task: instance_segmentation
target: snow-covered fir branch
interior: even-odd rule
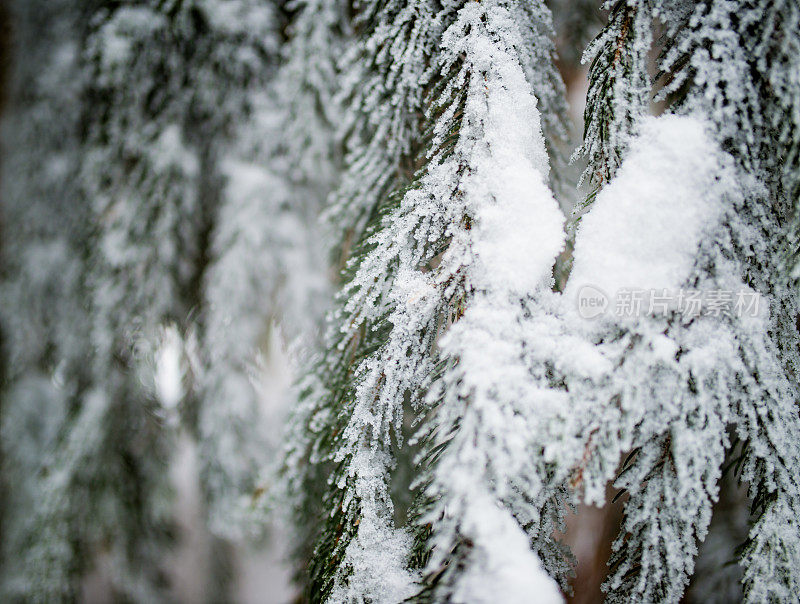
[[[617,486],[627,490],[625,537],[617,541],[609,587],[620,601],[635,599],[677,601],[691,572],[696,540],[705,535],[727,440],[726,429],[730,411],[736,384],[744,370],[737,352],[736,337],[723,318],[659,316],[597,327],[593,339],[612,368],[600,383],[578,384],[570,388],[580,404],[579,420],[588,452],[581,476],[588,500],[602,500],[605,482],[614,476],[621,456],[634,451],[618,478]],[[705,273],[720,241],[715,231],[727,207],[744,201],[741,193],[723,155],[705,133],[706,125],[686,118],[662,117],[644,123],[615,179],[601,191],[578,230],[573,271],[565,295],[569,301],[579,297],[582,286],[616,293],[628,289],[662,292],[662,296],[684,289],[739,291],[743,287],[730,266],[721,266],[718,277]],[[650,299],[642,302],[649,312]]]
[[[316,546],[312,563],[312,587],[336,600],[361,594],[391,602],[392,597],[372,583],[379,569],[387,590],[390,576],[409,586],[413,575],[403,570],[410,547],[409,536],[394,527],[388,478],[395,465],[392,442],[402,445],[401,427],[406,396],[418,400],[437,366],[436,339],[449,317],[459,316],[473,285],[466,286],[461,268],[473,270],[467,253],[475,253],[464,238],[478,209],[466,206],[493,194],[479,189],[480,184],[464,185],[475,199],[470,202],[458,183],[477,167],[477,149],[500,143],[516,124],[506,124],[502,134],[481,132],[481,119],[498,119],[514,99],[498,98],[487,101],[481,92],[482,78],[492,76],[499,88],[514,64],[515,91],[525,86],[526,117],[539,119],[524,67],[535,64],[516,33],[514,6],[492,8],[492,33],[484,33],[478,54],[461,63],[459,53],[468,51],[474,38],[459,39],[458,33],[481,23],[470,3],[462,19],[446,31],[437,65],[439,74],[424,130],[430,131],[429,151],[417,180],[408,188],[392,195],[382,211],[381,223],[353,253],[349,277],[342,294],[342,309],[335,315],[327,359],[323,361],[323,389],[308,427],[323,436],[333,429],[334,440],[320,443],[316,463],[330,462],[334,472],[324,506],[333,511]],[[527,155],[536,181],[546,193],[547,159],[541,134],[538,147],[532,142],[539,127],[534,124],[529,138],[519,144]],[[528,38],[548,44],[549,22],[526,21]],[[555,216],[552,257],[559,251],[562,230],[558,209],[552,207]],[[495,51],[513,53],[504,61],[491,55],[492,36],[509,36]],[[545,8],[524,13],[539,18],[550,18]],[[488,167],[481,167],[485,179],[497,178]],[[468,107],[476,114],[466,117],[459,115]],[[487,103],[493,107],[490,115],[481,112]],[[546,286],[545,276],[533,280]],[[526,540],[521,528],[517,528],[520,540]],[[547,75],[535,80],[542,87]],[[549,63],[540,68],[546,75]],[[485,64],[496,59],[498,66]],[[514,157],[511,150],[503,158]]]
[[[582,61],[589,66],[589,86],[584,114],[584,140],[574,156],[586,156],[588,164],[582,178],[595,188],[600,188],[614,176],[639,119],[648,113],[651,85],[647,67],[648,55],[651,48],[653,22],[656,12],[656,4],[647,0],[605,2],[605,8],[610,11],[607,24],[585,51]]]
[[[797,335],[790,318],[796,315],[796,299],[780,264],[782,231],[792,209],[773,183],[782,175],[757,151],[770,143],[770,128],[761,117],[774,100],[752,75],[752,57],[743,53],[745,30],[738,29],[737,3],[713,2],[699,5],[690,19],[667,21],[686,25],[672,30],[676,41],[666,57],[664,70],[670,78],[666,91],[676,94],[672,110],[688,116],[639,123],[642,130],[618,174],[600,193],[577,233],[574,268],[565,296],[574,297],[588,284],[612,295],[627,288],[666,292],[681,289],[756,293],[770,308],[752,319],[735,314],[687,317],[667,312],[629,324],[604,325],[592,338],[614,368],[601,382],[569,387],[578,401],[592,401],[575,417],[592,418],[581,427],[587,460],[578,466],[588,499],[601,496],[602,485],[613,474],[621,454],[632,451],[616,481],[628,494],[625,522],[612,559],[612,573],[606,584],[612,601],[678,601],[692,572],[697,540],[705,538],[731,425],[748,445],[741,478],[750,484],[757,518],[744,554],[746,597],[755,601],[787,595],[797,580],[788,568],[796,553],[796,531],[775,532],[767,529],[778,514],[793,525],[797,486],[789,470],[797,453],[793,443],[798,427],[795,372]],[[573,456],[580,443],[571,442],[562,451]],[[769,17],[762,7],[754,7],[760,18]]]
[[[552,282],[552,266],[564,243],[563,216],[546,184],[549,168],[536,98],[523,68],[527,48],[537,46],[530,23],[516,21],[511,2],[467,2],[443,37],[442,73],[452,74],[431,110],[436,153],[416,188],[407,193],[402,203],[426,218],[442,216],[438,230],[424,229],[420,238],[442,242],[436,266],[428,269],[408,267],[407,282],[418,284],[443,333],[436,343],[436,371],[428,377],[426,404],[433,408],[421,419],[425,450],[421,460],[423,492],[416,522],[431,532],[425,547],[430,548],[422,599],[434,601],[524,602],[536,591],[545,602],[561,599],[531,548],[524,527],[533,525],[538,550],[545,550],[552,574],[567,571],[551,543],[553,526],[543,519],[545,503],[551,497],[535,458],[536,414],[564,397],[533,377],[525,360],[527,299],[545,294]],[[398,310],[419,312],[408,300]]]
[[[417,168],[415,162],[424,139],[419,120],[434,73],[433,66],[442,32],[452,18],[457,3],[447,1],[441,7],[435,2],[409,2],[405,0],[363,0],[355,4],[353,28],[360,32],[357,41],[346,48],[341,59],[341,83],[338,98],[345,108],[339,128],[346,145],[345,169],[340,185],[332,197],[325,216],[332,234],[331,245],[346,260],[352,246],[359,242],[369,225],[375,224],[380,205],[388,195],[409,182]]]

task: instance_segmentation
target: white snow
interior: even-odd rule
[[[562,604],[564,599],[554,581],[546,574],[537,556],[531,551],[527,536],[507,510],[496,504],[489,498],[476,493],[468,506],[464,516],[464,529],[475,538],[475,549],[471,557],[476,560],[458,582],[452,601],[456,604]]]
[[[156,355],[154,376],[157,395],[163,407],[169,412],[174,412],[183,397],[182,339],[177,329],[173,324],[162,328],[161,340]]]
[[[457,572],[451,594],[439,596],[457,602],[561,602],[561,595],[530,546],[518,518],[540,518],[541,479],[536,476],[533,443],[537,414],[563,401],[557,392],[539,386],[524,359],[525,300],[549,290],[554,262],[564,243],[563,216],[545,181],[549,170],[536,99],[526,78],[517,49],[523,46],[521,33],[510,10],[501,2],[468,2],[459,12],[457,20],[444,35],[445,57],[454,62],[464,56],[460,77],[465,79],[466,100],[453,153],[422,184],[432,197],[447,195],[440,203],[452,211],[456,222],[448,228],[452,238],[435,274],[446,306],[450,290],[462,312],[439,341],[439,356],[451,363],[427,396],[436,413],[429,429],[434,446],[444,445],[432,469],[427,495],[435,502],[425,519],[433,524],[431,572],[444,563],[460,539],[469,541]],[[515,497],[517,485],[528,486],[528,501]],[[447,111],[438,131],[449,132]],[[470,218],[469,228],[464,228],[463,214]]]
[[[567,299],[573,300],[581,287],[588,285],[599,287],[608,297],[623,289],[659,289],[676,290],[685,284],[692,269],[701,240],[710,233],[723,209],[722,202],[715,193],[720,168],[718,148],[707,132],[708,125],[695,117],[668,115],[645,119],[641,127],[641,136],[632,143],[630,153],[612,181],[600,192],[588,213],[582,217],[576,238],[573,269],[565,293]]]

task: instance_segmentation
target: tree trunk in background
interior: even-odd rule
[[[568,517],[565,539],[577,559],[576,575],[572,581],[573,595],[568,597],[569,604],[594,604],[605,600],[601,587],[608,573],[608,562],[611,552],[611,545],[619,530],[622,517],[623,501],[618,501],[599,508],[585,505],[579,506],[576,514],[572,514]],[[614,498],[616,491],[609,485],[606,497],[609,502]]]

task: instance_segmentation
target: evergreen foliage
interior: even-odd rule
[[[87,208],[81,198],[74,175],[78,165],[78,126],[81,108],[71,102],[79,92],[80,23],[77,17],[84,8],[81,2],[64,1],[55,3],[13,2],[8,8],[13,37],[11,52],[28,51],[28,61],[12,70],[6,83],[8,102],[4,109],[4,150],[13,149],[17,152],[3,157],[0,179],[3,210],[2,284],[0,288],[0,313],[8,366],[3,385],[0,424],[4,487],[2,517],[2,598],[19,598],[25,595],[42,600],[71,592],[65,577],[55,577],[50,591],[31,593],[28,578],[38,555],[31,551],[30,536],[37,523],[31,510],[38,509],[44,500],[39,478],[43,470],[41,451],[50,449],[62,437],[61,426],[86,379],[85,359],[88,318],[82,306]],[[68,547],[62,554],[70,557],[74,550]],[[47,502],[55,508],[60,503]]]
[[[258,204],[263,177],[244,162],[264,161],[259,134],[274,133],[274,101],[267,103],[261,90],[274,72],[279,43],[276,8],[265,1],[87,3],[52,12],[54,35],[42,41],[43,58],[30,67],[49,71],[22,79],[27,94],[47,95],[26,111],[39,111],[43,136],[26,122],[19,135],[31,137],[18,161],[24,170],[49,161],[54,169],[52,185],[32,176],[10,182],[43,188],[42,202],[40,234],[20,233],[20,246],[32,257],[41,236],[57,265],[37,252],[42,266],[51,265],[57,277],[41,277],[46,321],[32,317],[32,327],[24,327],[29,276],[42,273],[35,265],[19,268],[19,284],[7,277],[3,295],[13,296],[6,324],[20,330],[40,329],[47,356],[36,362],[56,380],[70,379],[50,394],[46,375],[39,386],[23,361],[12,360],[20,370],[19,405],[8,406],[2,415],[10,421],[22,420],[20,413],[40,412],[54,426],[46,430],[25,419],[38,441],[19,453],[30,456],[21,469],[34,478],[29,500],[46,501],[29,520],[6,519],[19,539],[11,542],[13,590],[44,601],[77,599],[83,576],[98,562],[107,565],[117,597],[154,602],[166,597],[164,553],[170,540],[171,499],[167,471],[173,436],[167,425],[175,410],[162,408],[151,374],[163,325],[174,324],[201,344],[194,383],[180,410],[201,441],[201,474],[212,530],[229,536],[239,530],[233,503],[248,495],[265,462],[257,396],[248,379],[248,363],[254,363],[261,332],[253,324],[268,325],[270,312],[262,307],[261,288],[254,291],[231,284],[230,266],[244,256],[277,254],[277,266],[296,256],[307,267],[305,226],[313,207],[274,225],[272,237],[247,238],[247,230],[273,225],[270,208]],[[266,286],[263,272],[275,263],[260,261],[246,265],[250,280]],[[12,212],[23,212],[29,190],[7,196],[5,202]],[[36,338],[21,332],[10,348],[18,355]],[[243,342],[220,337],[231,324],[249,336]],[[62,103],[60,94],[72,101],[60,122],[51,112]],[[293,284],[292,297],[309,297],[306,280]],[[288,224],[295,226],[294,240],[275,241]],[[38,23],[20,22],[21,33],[34,35]],[[15,446],[26,444],[7,427],[7,440]],[[90,200],[85,211],[67,196]],[[24,509],[21,496],[8,509]],[[32,22],[22,5],[15,12]],[[75,155],[59,157],[62,145]],[[23,39],[19,48],[38,47]],[[15,96],[24,108],[27,97]],[[86,248],[64,248],[73,242]],[[75,258],[75,267],[61,266]]]
[[[510,602],[524,601],[529,593],[542,590],[542,601],[558,600],[555,589],[542,579],[541,564],[529,550],[529,536],[552,574],[561,578],[570,571],[552,532],[561,527],[558,499],[545,487],[546,467],[530,462],[538,456],[533,437],[537,430],[536,413],[557,399],[545,376],[534,376],[525,362],[529,310],[525,305],[552,286],[552,266],[564,243],[563,217],[546,184],[549,167],[536,100],[524,71],[527,49],[540,46],[534,20],[548,17],[545,10],[529,13],[529,21],[520,21],[508,3],[469,2],[459,11],[457,21],[443,34],[441,72],[451,74],[428,114],[434,135],[429,165],[417,188],[407,193],[403,202],[425,217],[444,215],[443,224],[435,230],[428,227],[415,237],[439,243],[438,265],[427,270],[404,268],[406,282],[414,285],[407,297],[421,298],[430,311],[441,333],[425,381],[429,410],[421,425],[426,447],[420,464],[427,469],[417,524],[430,526],[428,576],[424,598],[439,601],[488,601],[494,597]],[[392,323],[408,325],[410,317]],[[408,314],[409,301],[399,308]]]
[[[647,112],[650,92],[650,80],[647,69],[648,52],[651,46],[655,5],[647,0],[632,2],[621,0],[605,5],[610,11],[607,24],[590,44],[583,57],[583,62],[589,64],[589,84],[584,115],[584,142],[576,153],[587,157],[588,165],[583,176],[594,187],[599,188],[613,177],[625,152],[637,121]]]
[[[2,547],[0,594],[9,601],[72,602],[84,599],[87,575],[102,572],[114,601],[161,602],[175,597],[166,562],[175,544],[176,501],[169,472],[179,437],[196,447],[202,522],[217,555],[245,535],[265,534],[256,510],[288,513],[296,582],[309,602],[559,602],[571,591],[576,562],[564,539],[567,514],[582,504],[622,507],[604,588],[608,602],[793,601],[800,592],[800,301],[798,297],[800,210],[800,7],[795,0],[419,0],[35,0],[10,3],[15,53],[2,125],[0,323],[4,358],[0,407]],[[566,87],[579,80],[581,55],[586,77],[583,137],[573,155],[580,193],[563,193],[571,173],[562,160],[570,133]],[[269,353],[285,347],[296,383],[288,395],[268,380]],[[221,554],[206,579],[209,600],[229,596],[228,584],[211,585],[233,559]],[[265,411],[263,399],[293,399],[292,409]],[[288,415],[281,452],[271,422]],[[572,221],[563,214],[578,196]]]
[[[495,119],[519,97],[525,104],[528,118],[539,120],[530,88],[537,85],[544,98],[557,98],[552,63],[536,63],[541,48],[552,49],[547,9],[540,5],[522,7],[493,7],[485,18],[469,13],[461,22],[445,8],[432,22],[453,22],[446,31],[433,73],[438,73],[422,133],[426,134],[428,150],[422,156],[422,166],[410,187],[400,189],[379,206],[377,221],[355,248],[344,279],[340,310],[333,314],[326,354],[317,370],[321,383],[307,388],[306,453],[312,465],[333,468],[321,508],[331,510],[311,556],[311,592],[317,598],[367,597],[391,602],[398,592],[411,594],[413,574],[403,569],[410,545],[408,532],[396,529],[388,475],[395,468],[394,448],[402,445],[403,408],[420,404],[422,393],[438,364],[435,341],[449,321],[460,316],[472,285],[462,271],[470,267],[470,243],[463,240],[477,209],[468,206],[471,194],[476,205],[483,190],[467,193],[460,188],[482,187],[481,183],[460,185],[461,177],[479,167],[471,164],[485,144],[480,120]],[[514,74],[517,97],[468,102],[467,91],[476,96],[481,78],[495,77],[498,83],[508,70]],[[533,182],[546,189],[547,161],[542,138],[540,148],[527,140],[520,143],[534,173]],[[481,53],[462,65],[459,57],[475,40],[463,30],[486,27],[482,22],[495,18],[491,31],[478,38]],[[523,46],[512,17],[525,17],[525,35],[536,42]],[[302,522],[314,522],[309,513],[317,508],[308,501],[301,503]],[[558,217],[550,221],[554,228],[553,257],[559,250]],[[490,40],[495,36],[510,36],[494,49]],[[510,123],[502,133],[491,133],[499,140],[514,130]],[[494,113],[486,115],[480,104],[490,105]],[[491,168],[483,167],[487,180],[492,178]],[[537,76],[526,81],[526,71]],[[468,108],[476,113],[464,118]],[[406,10],[419,11],[419,4]],[[467,40],[458,40],[460,30]],[[551,123],[558,119],[550,112]]]
[[[660,179],[682,154],[692,153],[693,164],[673,175],[683,181],[702,170],[701,156],[714,158],[705,184],[683,195],[672,180],[663,181],[670,198],[697,199],[693,213],[704,207],[704,236],[687,248],[696,250],[680,282],[653,281],[655,269],[648,269],[652,292],[663,286],[704,291],[758,292],[770,307],[769,315],[750,324],[739,316],[662,317],[648,336],[640,327],[616,327],[595,340],[604,347],[620,337],[619,351],[612,356],[619,388],[599,400],[594,398],[603,389],[593,385],[590,400],[607,401],[611,416],[587,426],[585,440],[591,448],[606,448],[607,430],[616,442],[601,481],[613,470],[616,456],[633,449],[615,484],[629,493],[625,522],[611,561],[612,572],[606,584],[611,601],[678,601],[693,569],[697,541],[705,538],[728,437],[726,427],[733,424],[738,437],[746,442],[739,477],[750,485],[755,518],[742,559],[746,601],[780,600],[793,593],[796,577],[788,568],[796,555],[796,530],[778,533],[770,529],[779,514],[790,527],[796,523],[796,484],[790,472],[797,437],[796,378],[797,331],[792,318],[797,316],[795,289],[780,266],[785,229],[794,205],[783,195],[781,165],[765,147],[781,140],[770,117],[781,105],[780,89],[762,84],[756,49],[775,42],[758,41],[758,31],[775,31],[769,19],[786,18],[788,10],[778,17],[765,5],[748,6],[743,15],[740,3],[701,2],[688,19],[677,7],[674,14],[665,13],[671,39],[662,67],[669,78],[663,94],[673,94],[671,111],[701,119],[717,144],[694,156],[691,143],[673,159],[653,163],[654,148],[643,157],[631,151],[617,179],[597,197],[626,199],[625,182],[639,188],[650,165],[658,170]],[[571,277],[579,287],[596,271],[601,240],[613,237],[607,223],[601,223],[606,234],[581,248],[581,229],[577,236],[575,268]],[[608,282],[607,291],[631,282],[648,289],[644,274],[628,273],[623,280]],[[675,227],[686,229],[687,207]],[[657,229],[669,232],[663,212]],[[631,181],[631,171],[626,162],[639,168]],[[659,189],[650,182],[649,196]]]

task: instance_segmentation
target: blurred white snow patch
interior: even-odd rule
[[[275,27],[274,12],[270,3],[265,3],[258,0],[228,0],[224,2],[206,0],[201,4],[214,30],[219,30],[232,35],[240,34],[244,31],[253,35],[260,35],[265,37],[265,44],[272,40],[268,36]]]
[[[195,152],[186,144],[181,128],[178,124],[171,124],[163,129],[151,151],[154,159],[154,168],[159,173],[167,172],[174,168],[178,168],[187,175],[196,175],[199,171],[199,160]]]
[[[707,132],[707,123],[690,116],[666,115],[642,121],[641,135],[632,142],[630,153],[614,179],[602,190],[586,215],[581,219],[574,255],[573,269],[565,293],[566,299],[576,299],[579,288],[590,284],[609,294],[628,288],[677,290],[689,278],[700,243],[710,228],[714,228],[723,210],[720,187],[730,187],[721,158],[721,152]]]
[[[130,61],[131,54],[134,50],[134,40],[145,38],[157,30],[166,26],[166,21],[163,16],[145,7],[121,7],[114,11],[110,19],[102,25],[96,34],[94,44],[101,46],[102,50],[96,51],[101,58],[102,62],[99,79],[102,84],[112,77],[121,79],[127,75],[125,70]]]
[[[275,446],[275,451],[279,451],[283,432],[284,421],[289,408],[292,402],[292,386],[295,376],[295,366],[282,328],[277,322],[271,321],[269,331],[269,336],[262,352],[258,353],[256,366],[252,375],[253,385],[258,395],[264,421],[266,433],[269,443]]]
[[[263,200],[265,193],[270,193],[275,189],[283,189],[283,183],[269,171],[260,164],[232,159],[224,159],[222,166],[222,172],[226,178],[226,192],[228,197],[239,199],[252,199]]]
[[[243,545],[237,548],[236,570],[237,574],[236,602],[240,604],[288,604],[297,600],[297,594],[292,583],[293,568],[287,562],[290,556],[288,535],[283,527],[274,525],[269,535],[269,547],[260,549]]]
[[[184,395],[183,380],[184,376],[183,359],[183,340],[176,326],[172,325],[163,326],[155,356],[155,365],[154,378],[156,394],[169,419],[176,419],[176,410]]]

